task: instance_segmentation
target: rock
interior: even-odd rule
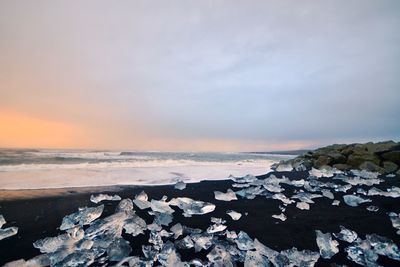
[[[393,150],[398,147],[399,147],[399,144],[393,141],[383,141],[385,142],[372,143],[372,142],[365,144],[366,148],[367,148],[368,152],[373,153],[381,153]]]
[[[349,156],[346,164],[351,166],[353,168],[359,168],[361,164],[367,161],[371,162],[377,165],[381,164],[380,163],[380,161],[378,157],[372,154],[362,154],[358,153],[356,154],[354,153]]]
[[[364,163],[360,164],[359,168],[362,170],[366,170],[371,172],[375,172],[384,173],[385,171],[386,170],[377,165],[374,162],[366,161]]]
[[[332,158],[327,156],[322,155],[320,156],[319,156],[317,160],[316,160],[314,164],[315,166],[315,167],[319,168],[325,165],[329,165],[332,161]]]
[[[381,156],[384,160],[391,161],[397,164],[398,165],[400,165],[400,150],[394,150],[396,151],[392,151],[384,153]]]
[[[349,171],[351,168],[351,166],[346,164],[335,164],[334,163],[333,168],[335,168],[342,171]]]
[[[383,168],[385,169],[385,173],[395,173],[398,168],[398,165],[390,161],[384,161],[383,164]]]

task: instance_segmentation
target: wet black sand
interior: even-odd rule
[[[377,197],[371,197],[373,203],[365,203],[357,207],[350,207],[345,204],[342,197],[345,193],[334,193],[336,199],[341,201],[340,206],[331,206],[332,200],[325,198],[313,199],[316,203],[311,205],[310,210],[299,210],[293,204],[288,206],[285,213],[288,219],[284,222],[275,219],[270,216],[281,213],[279,206],[282,201],[269,199],[258,195],[254,200],[241,199],[229,202],[219,201],[214,198],[214,190],[226,192],[231,187],[232,181],[207,181],[188,185],[183,191],[174,189],[172,185],[139,187],[128,187],[118,192],[110,191],[111,195],[116,193],[123,198],[132,198],[143,190],[147,193],[150,199],[160,199],[164,194],[170,199],[174,197],[185,197],[210,202],[216,205],[215,211],[205,215],[188,218],[182,217],[180,209],[175,209],[174,220],[170,226],[178,222],[184,225],[205,230],[210,224],[210,217],[224,218],[227,222],[228,230],[243,231],[247,232],[252,239],[256,238],[265,245],[279,251],[295,247],[300,250],[307,249],[314,251],[318,251],[314,232],[317,228],[323,232],[340,232],[339,224],[357,232],[359,236],[364,239],[366,234],[376,233],[393,240],[396,244],[400,245],[400,237],[392,226],[387,212],[400,212],[400,200],[395,198]],[[61,233],[58,229],[64,216],[74,212],[81,206],[97,206],[89,200],[91,193],[86,192],[56,196],[39,197],[28,199],[6,200],[0,201],[0,214],[4,214],[7,224],[2,227],[17,226],[19,230],[17,235],[0,241],[0,265],[10,261],[22,258],[28,259],[40,253],[32,246],[33,242],[44,237],[57,235]],[[348,243],[340,241],[340,252],[328,260],[319,259],[318,266],[334,266],[333,263],[350,266],[359,266],[347,259],[344,250]],[[141,246],[148,241],[148,234],[135,237],[123,236],[130,241],[135,255],[141,254]],[[275,173],[279,178],[282,174],[292,179],[306,178],[308,173],[300,172]],[[400,186],[400,177],[386,178],[387,182],[375,187],[386,188],[393,185]],[[118,202],[105,201],[104,217],[113,213]],[[233,222],[226,213],[230,208],[243,214],[242,219]],[[380,256],[379,263],[385,266],[400,266],[399,262]],[[189,250],[179,250],[183,260],[192,259],[194,252],[194,248]],[[144,211],[137,209],[137,214],[145,219],[147,223],[151,223],[153,218]],[[289,197],[293,194],[294,187],[288,186],[282,186],[287,189],[282,193]],[[375,205],[380,208],[378,212],[372,212],[365,210],[368,205]],[[207,251],[200,253],[196,253],[196,257],[206,257]],[[345,194],[351,194],[353,189]]]

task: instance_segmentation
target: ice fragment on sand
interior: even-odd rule
[[[221,232],[226,229],[227,226],[222,224],[214,224],[212,225],[207,228],[207,233],[212,234],[212,233]]]
[[[9,228],[1,229],[0,230],[0,240],[4,239],[11,236],[16,235],[18,231],[18,228],[16,227],[7,227]]]
[[[116,209],[116,212],[127,211],[132,211],[133,209],[133,203],[131,199],[127,198],[128,199],[124,199],[119,202]]]
[[[326,189],[322,189],[321,191],[323,196],[333,200],[334,199],[334,195],[333,194],[330,190]]]
[[[318,252],[314,252],[309,250],[298,251],[297,248],[293,248],[281,252],[280,255],[285,257],[285,258],[289,259],[290,264],[287,266],[293,266],[310,267],[314,266],[318,260],[320,256]]]
[[[228,201],[237,200],[237,196],[236,196],[235,192],[230,189],[228,189],[226,193],[225,193],[218,191],[214,191],[215,199],[222,201]]]
[[[84,237],[84,232],[82,229],[78,228],[78,230],[74,233],[67,233],[54,237],[46,237],[46,238],[35,241],[33,244],[34,247],[39,249],[42,253],[51,253],[56,251],[61,248],[66,247],[73,247],[75,243],[76,243]]]
[[[343,198],[345,203],[350,206],[352,207],[356,207],[360,204],[363,203],[372,202],[372,200],[370,199],[365,199],[359,196],[355,195],[344,195]]]
[[[186,187],[186,183],[185,183],[182,181],[178,181],[174,186],[174,188],[180,190],[184,190]]]
[[[388,188],[387,191],[384,191],[374,187],[369,190],[368,193],[369,196],[375,196],[377,195],[382,196],[395,198],[399,198],[400,196],[400,189],[399,187],[395,187],[393,186],[392,188]]]
[[[240,219],[242,215],[242,214],[232,210],[228,210],[226,213],[233,219],[231,220],[235,220],[235,221]]]
[[[252,239],[246,233],[242,231],[240,231],[235,241],[235,242],[240,250],[247,250],[254,249],[254,243]]]
[[[101,206],[93,207],[85,207],[81,208],[76,212],[66,216],[63,218],[62,223],[60,227],[60,230],[64,230],[72,228],[76,226],[77,225],[81,225],[81,226],[89,224],[95,220],[100,217],[104,209],[104,205],[99,205]]]
[[[383,180],[375,178],[366,178],[368,179],[357,177],[359,176],[353,177],[352,177],[344,175],[339,175],[332,178],[338,180],[343,180],[341,181],[345,182],[354,186],[358,185],[362,185],[371,186],[377,184],[379,184],[384,181]]]
[[[295,201],[288,198],[283,194],[281,193],[277,193],[279,194],[275,194],[271,197],[274,199],[280,200],[281,201],[285,204],[290,204],[295,202]]]
[[[313,194],[306,192],[300,192],[291,197],[297,199],[298,199],[303,202],[304,202],[311,204],[315,202],[311,199],[318,198],[322,197],[322,195],[317,194]]]
[[[288,218],[282,213],[278,215],[272,215],[272,217],[278,219],[282,221],[284,221]]]
[[[347,254],[347,258],[361,265],[366,266],[376,267],[380,266],[377,263],[378,256],[372,248],[370,243],[366,240],[357,239],[355,243],[354,243],[350,246],[346,247],[345,250]]]
[[[358,237],[357,233],[344,227],[345,226],[340,226],[341,230],[339,233],[334,233],[333,235],[337,238],[343,241],[350,243],[354,242]]]
[[[260,186],[253,186],[251,187],[245,188],[239,191],[236,191],[236,195],[238,195],[244,198],[249,199],[254,199],[257,195],[261,195],[265,190]]]
[[[206,202],[198,201],[185,197],[179,197],[171,200],[169,203],[172,206],[176,206],[183,210],[183,215],[186,217],[190,217],[193,215],[200,215],[209,213],[215,210],[216,205]]]
[[[333,206],[339,206],[340,202],[339,200],[334,200],[332,203]]]
[[[112,261],[119,261],[125,258],[129,255],[132,250],[131,246],[130,246],[128,241],[127,241],[122,238],[117,238],[108,246],[107,251],[107,255],[109,260]]]
[[[244,264],[245,267],[270,266],[269,261],[269,260],[258,251],[253,251],[249,250],[246,254]]]
[[[174,225],[170,228],[170,231],[174,234],[174,238],[176,239],[181,235],[183,234],[183,228],[181,224],[179,223],[178,223]]]
[[[220,266],[232,267],[235,265],[232,263],[232,259],[230,254],[224,246],[220,244],[218,244],[214,246],[214,247],[209,254],[208,252],[207,258],[209,259],[209,261],[213,263],[215,267]]]
[[[6,222],[3,216],[3,215],[0,214],[0,228],[2,228],[2,227]]]
[[[162,200],[151,200],[150,203],[151,203],[151,207],[150,207],[154,212],[167,213],[171,214],[175,212],[174,211],[169,205],[171,205],[167,202]]]
[[[195,251],[197,252],[201,250],[202,249],[206,250],[212,246],[212,243],[213,235],[207,234],[195,234],[191,236],[194,243]]]
[[[293,170],[293,166],[289,163],[291,162],[283,163],[285,162],[280,162],[277,167],[276,170],[278,172],[291,171]]]
[[[148,197],[146,193],[143,190],[141,193],[135,196],[135,199],[133,199],[133,203],[141,210],[146,209],[151,207],[151,203],[148,201]]]
[[[159,225],[162,225],[167,226],[172,222],[173,218],[173,216],[171,214],[167,213],[163,213],[155,212],[155,217],[154,221]]]
[[[366,209],[369,211],[373,212],[377,212],[379,209],[379,207],[371,205],[372,206],[368,206]]]
[[[370,234],[372,235],[366,235],[366,238],[373,247],[374,250],[377,254],[389,257],[390,258],[395,260],[400,261],[400,252],[398,246],[391,240],[385,237],[380,236],[375,234]]]
[[[43,255],[39,255],[31,259],[26,261],[23,259],[18,260],[6,263],[4,266],[5,267],[37,267],[48,266],[50,265],[50,261],[46,254],[41,254]]]
[[[143,234],[144,232],[147,228],[146,222],[136,214],[132,214],[132,216],[128,219],[126,220],[124,225],[123,227],[125,230],[127,234],[131,234],[132,236],[136,236],[140,234]]]
[[[193,241],[190,236],[186,236],[185,238],[175,241],[175,245],[177,249],[189,249],[194,247],[194,245]]]
[[[112,196],[107,194],[100,194],[96,195],[91,195],[90,200],[92,202],[97,204],[98,203],[105,200],[113,201],[117,201],[121,200],[121,197],[117,195]]]
[[[315,177],[319,178],[322,177],[331,177],[335,175],[335,174],[339,174],[343,172],[333,168],[317,169],[313,168],[309,171],[309,175]]]
[[[296,207],[299,209],[304,210],[308,210],[310,209],[310,205],[308,203],[304,202],[298,202],[297,204],[296,202]]]
[[[377,172],[370,172],[366,170],[352,170],[350,171],[353,175],[368,179],[374,179],[378,177],[379,175],[379,173]]]
[[[390,219],[392,223],[392,226],[398,230],[396,233],[399,235],[400,235],[400,214],[397,214],[393,212],[390,212],[389,215]]]
[[[339,244],[336,240],[332,240],[332,237],[330,233],[325,234],[320,231],[321,230],[317,230],[315,231],[317,236],[316,241],[319,248],[321,257],[325,259],[329,259],[334,255],[339,252],[338,246]]]

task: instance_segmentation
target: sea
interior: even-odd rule
[[[283,154],[275,154],[251,152],[208,153],[204,152],[159,152],[119,151],[32,149],[0,149],[0,189],[14,190],[23,189],[63,188],[122,185],[152,185],[171,184],[181,181],[188,183],[199,182],[203,180],[218,180],[227,179],[232,176],[239,177],[249,174],[254,175],[260,175],[269,172],[272,164],[277,162],[295,157],[295,155]]]

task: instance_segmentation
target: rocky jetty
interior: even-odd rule
[[[310,170],[311,168],[324,169],[335,168],[342,171],[348,171],[352,169],[366,170],[373,172],[378,172],[382,174],[395,174],[400,175],[400,142],[388,141],[375,143],[371,142],[363,144],[336,144],[310,151],[293,159],[287,161],[283,161],[273,166],[277,170],[284,171],[282,170],[288,171],[292,169],[297,170]]]

